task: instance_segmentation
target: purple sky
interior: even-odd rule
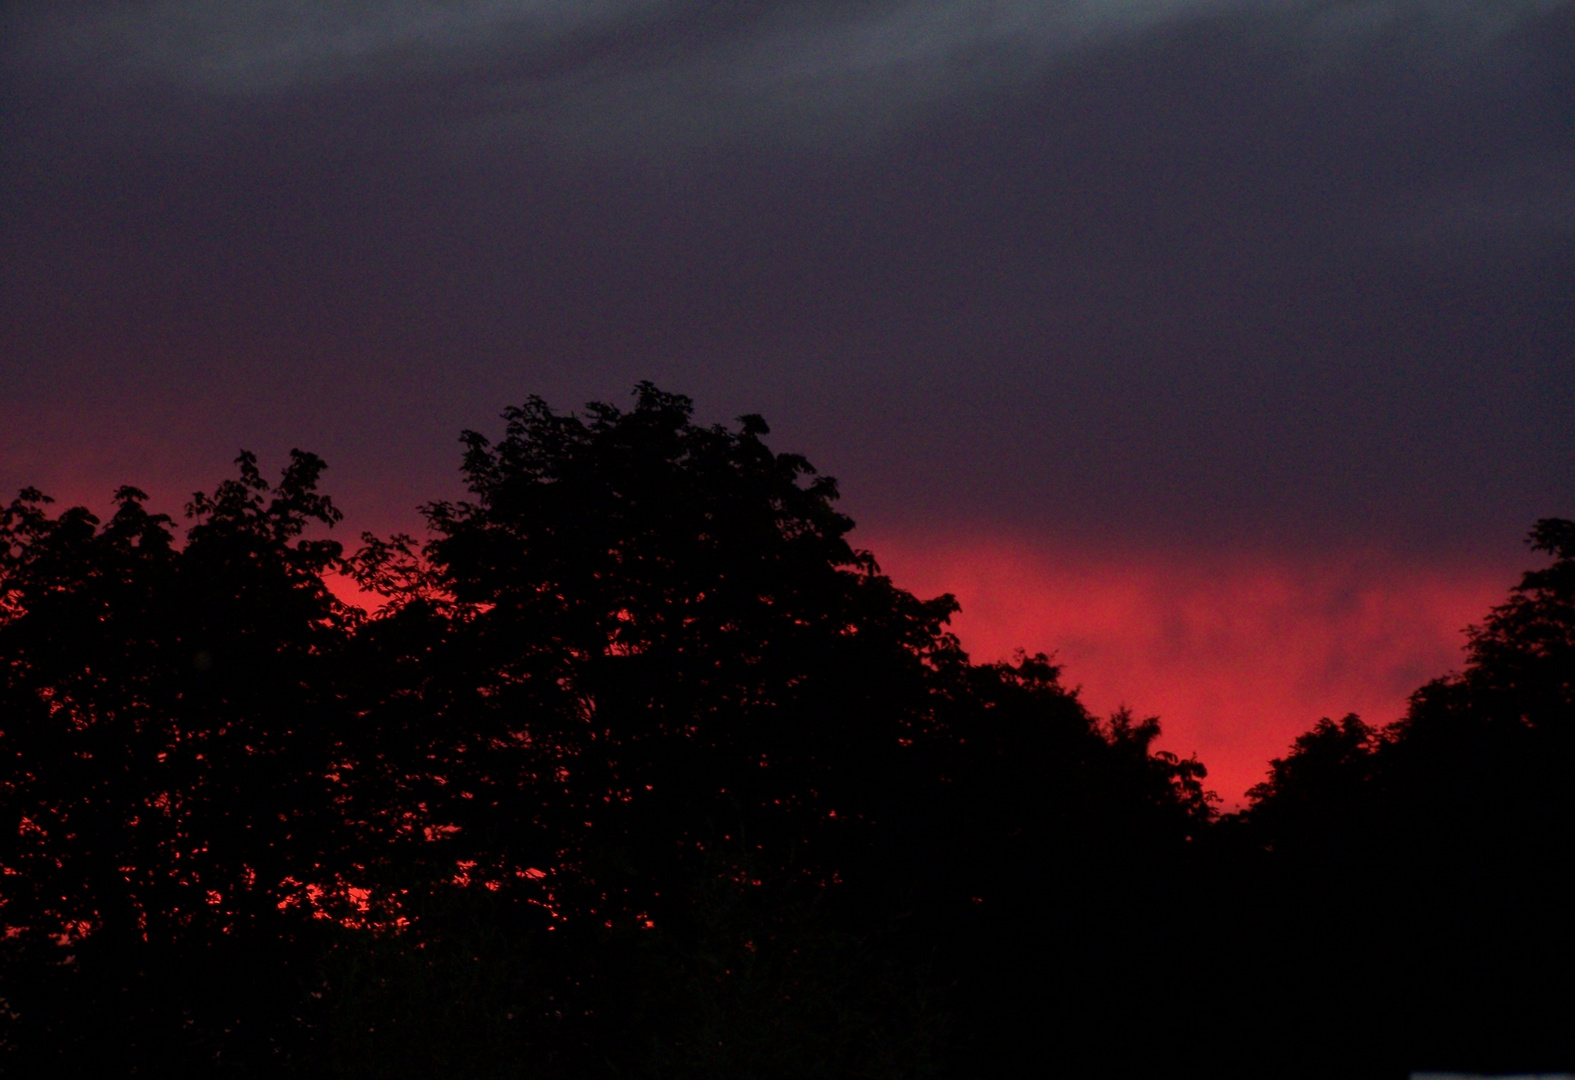
[[[1032,551],[1035,565],[1078,565],[1078,583],[1166,566],[1325,581],[1360,563],[1364,582],[1458,578],[1489,597],[1526,561],[1518,539],[1536,516],[1575,514],[1575,10],[1570,2],[1254,2],[1250,0],[709,2],[664,0],[122,1],[11,7],[0,25],[0,491],[28,484],[95,501],[126,480],[174,500],[222,475],[240,445],[275,459],[297,444],[330,460],[329,485],[357,528],[411,527],[415,503],[454,492],[459,428],[489,428],[500,407],[535,391],[563,407],[624,396],[638,378],[693,395],[705,420],[764,412],[778,448],[798,450],[843,481],[847,509],[923,583],[956,588],[960,549]],[[1055,649],[1077,636],[1074,616],[1004,623]],[[1301,698],[1265,726],[1271,751],[1314,718]]]

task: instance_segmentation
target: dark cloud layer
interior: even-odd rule
[[[658,1],[238,4],[166,2],[36,7],[6,28],[0,135],[0,481],[77,488],[137,478],[182,489],[210,478],[239,446],[318,448],[360,522],[389,523],[452,486],[455,433],[533,391],[564,405],[621,394],[643,377],[696,395],[706,417],[764,411],[788,445],[842,476],[855,515],[895,528],[995,522],[1019,530],[1126,543],[1384,544],[1444,551],[1499,549],[1537,515],[1575,510],[1575,9],[1570,3],[675,3]]]

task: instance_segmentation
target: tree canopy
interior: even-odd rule
[[[563,415],[536,397],[504,412],[501,438],[463,433],[464,500],[426,504],[427,537],[366,535],[350,553],[326,535],[342,515],[318,489],[325,463],[296,450],[275,484],[245,452],[234,477],[191,499],[183,527],[122,487],[107,521],[25,490],[0,515],[0,987],[4,1059],[21,1071],[427,1076],[991,1076],[1092,1068],[1252,1076],[1333,1067],[1375,1076],[1421,1064],[1547,1065],[1571,1048],[1557,1023],[1571,947],[1559,886],[1569,850],[1575,524],[1541,521],[1533,545],[1550,555],[1472,635],[1465,670],[1423,686],[1397,726],[1325,720],[1297,740],[1239,816],[1215,813],[1202,764],[1156,750],[1157,719],[1092,715],[1046,655],[975,664],[946,628],[956,602],[912,596],[851,542],[834,481],[767,445],[763,419],[701,427],[688,399],[641,383],[627,410],[600,402]],[[337,573],[380,599],[373,611],[346,606],[328,586]],[[1354,1004],[1363,979],[1385,997],[1387,1028]]]

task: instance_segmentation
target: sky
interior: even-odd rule
[[[8,5],[0,15],[0,492],[30,484],[99,507],[118,483],[135,482],[169,510],[222,476],[243,445],[279,465],[292,445],[320,452],[351,532],[417,527],[416,504],[456,494],[459,430],[496,430],[499,410],[535,392],[562,408],[626,397],[641,378],[694,397],[702,421],[764,413],[777,449],[801,452],[840,481],[856,536],[904,586],[961,600],[956,630],[979,659],[1052,651],[1092,707],[1160,715],[1167,749],[1201,756],[1227,806],[1323,714],[1395,719],[1411,689],[1460,663],[1462,634],[1533,562],[1520,540],[1538,516],[1575,516],[1575,9],[1568,0],[559,0],[87,0]]]

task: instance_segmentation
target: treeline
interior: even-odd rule
[[[694,425],[689,400],[641,384],[633,407],[559,415],[538,399],[506,412],[501,441],[464,434],[466,500],[427,505],[428,539],[366,537],[354,553],[322,537],[341,515],[318,489],[324,463],[298,451],[275,484],[243,453],[237,476],[192,499],[183,530],[124,487],[107,522],[24,490],[0,521],[0,1067],[19,1075],[498,1077],[985,1077],[1035,1075],[1398,1076],[1413,1068],[1544,1069],[1574,1065],[1568,867],[1575,844],[1575,524],[1544,520],[1532,542],[1550,556],[1473,634],[1465,670],[1425,686],[1392,729],[1326,720],[1301,738],[1240,815],[1214,813],[1201,764],[1156,750],[1157,721],[1091,715],[1043,655],[975,665],[946,630],[952,599],[916,599],[849,544],[834,485],[800,457],[770,451],[758,416],[731,428]],[[381,599],[372,614],[338,601],[324,577],[339,573]]]

